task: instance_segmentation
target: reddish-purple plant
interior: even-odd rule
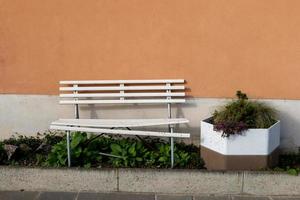
[[[276,122],[276,111],[271,107],[263,103],[255,101],[248,100],[247,94],[240,92],[242,91],[237,91],[236,96],[239,98],[228,103],[224,106],[214,112],[211,121],[214,126],[214,130],[221,132],[223,137],[228,137],[235,134],[241,134],[250,128],[267,128]]]
[[[214,130],[222,132],[222,137],[229,137],[231,135],[237,134],[241,134],[248,129],[248,127],[246,123],[242,122],[219,122],[215,124],[214,125]]]

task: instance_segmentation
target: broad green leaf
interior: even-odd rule
[[[136,155],[135,142],[129,149],[129,152],[134,158]]]
[[[76,148],[80,143],[82,138],[79,136],[75,136],[77,137],[73,137],[71,141],[71,148]]]
[[[120,145],[116,144],[112,144],[110,145],[113,152],[120,153],[122,152],[122,147],[121,149]]]

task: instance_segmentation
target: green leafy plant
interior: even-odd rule
[[[157,161],[159,167],[169,167],[170,165],[170,159],[171,159],[170,157],[171,149],[170,145],[167,145],[163,143],[159,144],[159,151],[158,155],[159,155],[158,159],[158,163]],[[174,149],[174,153],[176,150],[177,149]],[[178,160],[176,159],[174,158],[174,160]]]
[[[296,176],[299,174],[300,170],[300,168],[288,168],[287,171],[288,174]]]
[[[75,132],[72,136],[71,144],[70,145],[72,165],[78,166],[89,167],[98,162],[101,160],[101,156],[96,148],[94,144],[95,140],[91,142],[88,142],[88,137],[86,133]],[[46,163],[49,166],[59,167],[60,166],[66,166],[67,164],[67,156],[66,139],[65,139],[54,145],[51,151],[48,156]],[[86,144],[89,143],[89,145]]]
[[[111,154],[115,156],[114,157],[110,157],[110,160],[113,166],[118,167],[139,167],[143,164],[145,155],[147,151],[147,150],[143,145],[141,141],[135,141],[127,139],[122,139],[120,140],[115,142],[110,145],[111,149]]]
[[[188,167],[191,163],[196,164],[191,166],[198,168],[203,168],[204,164],[205,163],[200,164],[201,160],[199,153],[199,148],[193,145],[187,145],[183,143],[179,143],[174,146],[174,166],[179,168],[183,168]],[[147,159],[148,163],[154,163],[155,166],[161,168],[165,168],[170,167],[170,161],[171,157],[170,152],[171,154],[171,149],[170,144],[161,141],[160,143],[156,143],[156,148],[157,150],[148,155]],[[196,160],[192,160],[193,157]]]
[[[141,138],[125,138],[118,136],[101,136],[89,135],[86,133],[76,132],[71,134],[72,138],[70,143],[71,151],[72,166],[76,166],[88,168],[93,167],[136,167],[165,168],[170,167],[170,143],[164,140],[147,137]],[[40,166],[45,166],[60,167],[67,166],[67,146],[65,133],[54,133],[48,132],[44,134],[39,134],[34,137],[30,137],[18,135],[6,140],[0,142],[0,164],[9,165]],[[175,143],[174,152],[175,161],[174,166],[178,168],[203,168],[204,164],[199,153],[199,148],[193,145],[189,145],[182,143]]]
[[[182,151],[178,151],[175,155],[176,164],[179,167],[183,167],[187,166],[190,160],[191,156],[190,157],[189,153]]]
[[[200,153],[200,149],[196,146],[193,144],[186,144],[182,142],[181,143],[177,143],[176,146],[179,151],[188,152],[189,157],[188,162],[184,167],[187,168],[199,168],[199,169],[204,167],[204,161],[201,157]],[[179,163],[180,161],[182,159],[179,159]]]
[[[250,128],[268,128],[276,122],[276,111],[271,107],[261,102],[254,101],[250,101],[245,93],[240,92],[242,91],[237,91],[236,95],[237,99],[230,102],[224,106],[214,112],[212,118],[212,122],[216,131],[221,131],[223,137],[228,137],[234,134],[240,134]]]
[[[170,144],[165,142],[164,140],[156,139],[152,139],[146,138],[145,140],[141,141],[134,139],[124,138],[111,144],[111,154],[115,156],[108,158],[114,167],[136,167],[165,168],[170,167],[170,152],[171,154]],[[204,164],[199,154],[199,148],[195,146],[191,145],[187,145],[183,143],[177,143],[174,148],[174,158],[175,162],[174,165],[175,167],[184,168],[189,166],[191,168],[203,168]],[[194,158],[194,160],[191,159]]]

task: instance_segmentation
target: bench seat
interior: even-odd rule
[[[189,138],[191,134],[187,133],[176,133],[152,131],[140,131],[134,130],[114,129],[97,128],[83,127],[70,126],[62,125],[51,125],[50,128],[51,129],[67,131],[74,131],[87,132],[99,134],[108,133],[106,134],[111,134],[132,135],[145,136],[162,137],[166,137],[171,138],[169,137],[184,138]]]
[[[152,126],[167,125],[171,125],[187,123],[189,122],[189,120],[184,118],[170,118],[168,119],[60,119],[51,123],[51,125],[55,125],[62,126],[60,125],[73,126],[95,127],[102,128],[117,128],[138,127]]]

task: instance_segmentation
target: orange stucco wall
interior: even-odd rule
[[[273,98],[300,99],[300,0],[294,0],[41,0],[0,0],[0,93],[37,94],[57,94],[58,87],[57,82],[63,79],[136,79],[159,78],[183,78],[187,80],[193,96],[200,97],[231,97],[237,89],[242,89],[252,97],[259,98]]]

